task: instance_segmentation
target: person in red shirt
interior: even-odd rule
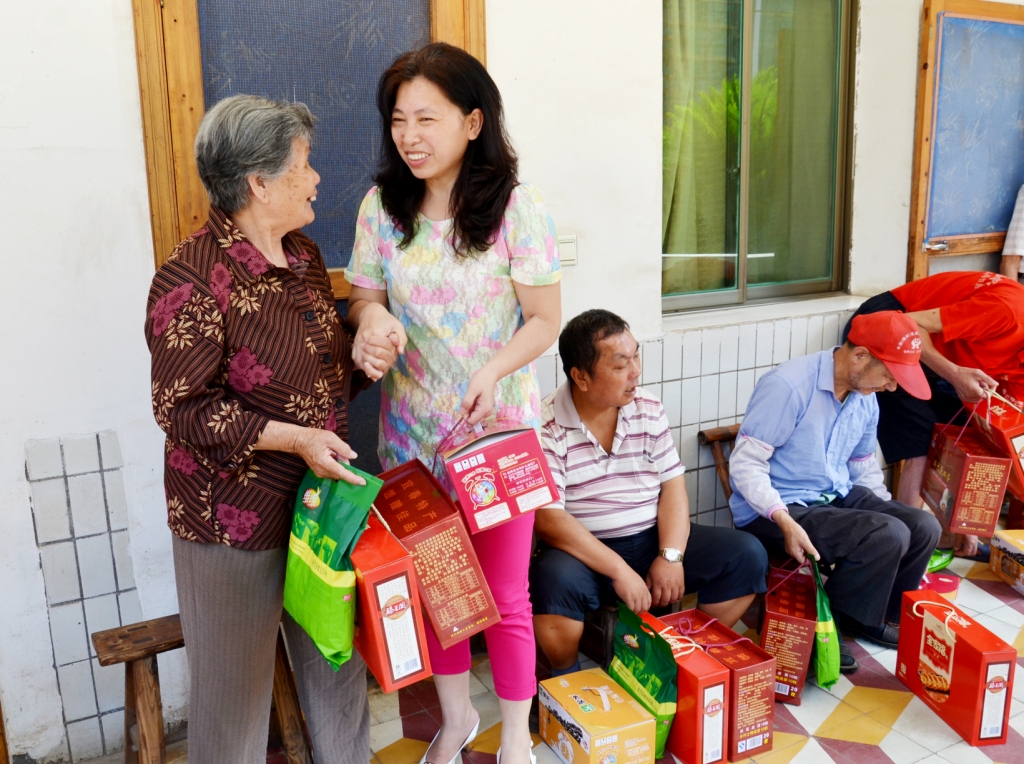
[[[922,363],[933,393],[930,401],[916,399],[901,389],[877,395],[880,411],[878,439],[887,463],[904,460],[897,500],[915,506],[922,506],[920,495],[932,431],[935,424],[967,420],[962,403],[979,401],[990,389],[1015,402],[1024,401],[1024,286],[1002,275],[987,272],[953,271],[922,278],[868,299],[854,315],[899,309],[914,319],[922,331]],[[957,536],[955,543],[959,556],[975,556],[978,552],[978,540],[972,536]]]

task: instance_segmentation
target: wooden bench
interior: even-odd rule
[[[166,754],[157,655],[185,646],[179,615],[176,614],[91,634],[101,667],[125,663],[124,764],[163,764]],[[273,709],[288,764],[313,764],[293,675],[287,655],[282,634],[278,631],[273,688]],[[131,729],[137,727],[137,749],[133,744]]]

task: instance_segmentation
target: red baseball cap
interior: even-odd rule
[[[917,399],[927,400],[931,398],[930,386],[920,364],[922,341],[917,323],[900,311],[883,311],[854,317],[848,339],[852,344],[868,349],[872,355],[882,361],[901,387]]]

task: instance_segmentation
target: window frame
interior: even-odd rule
[[[198,228],[207,217],[209,201],[199,177],[192,148],[204,110],[204,100],[197,0],[132,0],[142,119],[155,263],[158,269],[179,241]],[[485,0],[430,0],[432,41],[444,41],[466,50],[486,65]],[[342,277],[343,269],[328,269],[336,299],[347,299],[352,288]]]
[[[752,62],[755,4],[753,0],[743,0],[741,58],[739,212],[737,245],[736,287],[732,289],[712,290],[681,295],[662,296],[662,313],[667,314],[701,309],[738,307],[752,303],[779,302],[785,299],[842,292],[847,282],[850,241],[849,223],[851,219],[852,183],[852,111],[855,64],[854,38],[857,22],[858,0],[842,0],[839,24],[839,64],[837,76],[836,141],[834,176],[832,277],[781,284],[747,286],[747,264],[749,232],[750,130],[750,108],[752,77]]]

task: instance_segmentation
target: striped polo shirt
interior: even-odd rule
[[[571,382],[567,381],[543,401],[541,416],[541,442],[559,494],[550,507],[566,510],[597,538],[612,538],[630,535],[650,528],[656,524],[661,484],[685,473],[670,433],[667,417],[660,401],[638,387],[633,401],[620,409],[611,453],[607,452],[580,419],[571,395]]]

